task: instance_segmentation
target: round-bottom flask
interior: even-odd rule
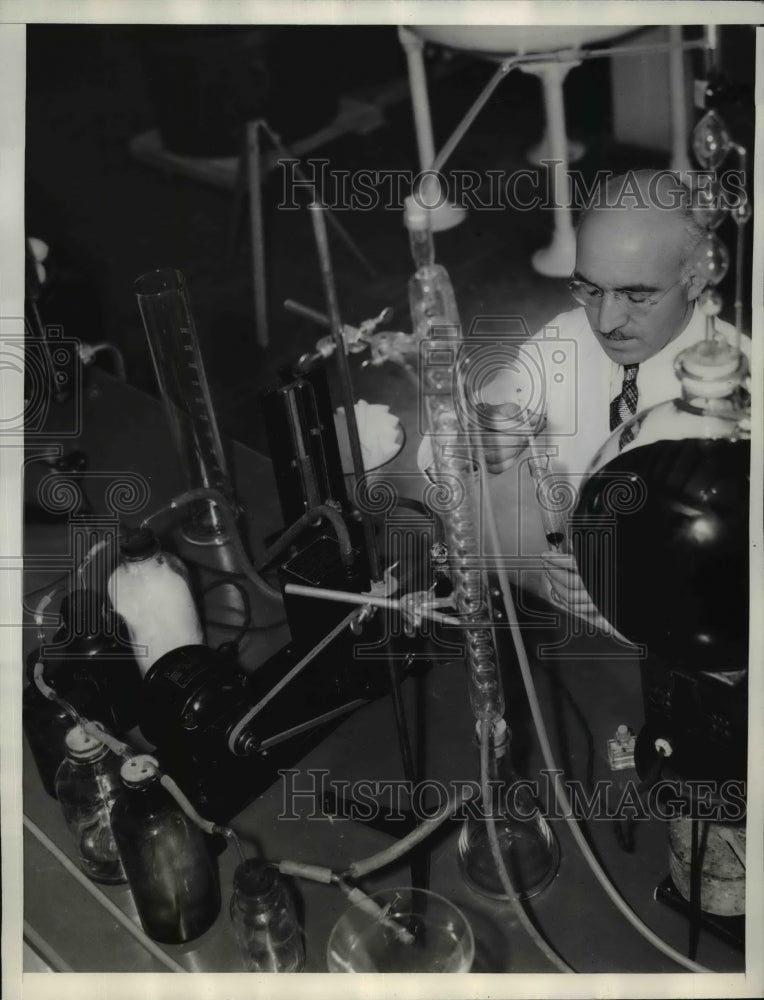
[[[748,630],[750,415],[743,383],[747,380],[747,361],[720,336],[684,350],[674,364],[682,389],[680,397],[644,410],[616,429],[595,455],[580,491],[578,505],[571,520],[574,551],[579,572],[595,606],[622,635],[688,671],[745,669],[748,658]]]

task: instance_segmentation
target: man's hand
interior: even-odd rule
[[[615,630],[599,612],[593,603],[580,577],[573,555],[568,553],[546,552],[542,554],[546,575],[551,589],[551,596],[554,603],[581,618],[596,628],[608,634],[614,634]]]
[[[482,445],[487,471],[493,475],[501,474],[511,467],[528,446],[532,437],[544,429],[546,421],[543,414],[531,414],[512,402],[494,405],[480,404],[480,412],[487,419],[496,424],[498,430],[482,434]]]

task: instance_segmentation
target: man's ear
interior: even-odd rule
[[[702,279],[698,273],[691,269],[689,269],[686,275],[685,279],[688,295],[688,301],[693,301],[698,298],[706,286],[706,282]]]

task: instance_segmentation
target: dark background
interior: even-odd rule
[[[130,138],[158,126],[167,146],[188,154],[231,155],[239,148],[244,120],[263,116],[287,142],[305,136],[333,119],[340,94],[370,97],[395,81],[407,81],[404,56],[394,26],[200,27],[47,25],[27,27],[27,232],[51,244],[43,318],[86,342],[112,341],[124,352],[130,382],[155,393],[155,379],[132,289],[135,277],[157,266],[175,266],[185,273],[223,432],[267,451],[256,397],[283,365],[313,345],[325,331],[284,311],[280,304],[289,296],[323,311],[324,300],[308,211],[280,211],[281,176],[273,170],[264,186],[271,346],[259,349],[255,337],[250,248],[245,212],[232,261],[224,254],[233,201],[231,193],[134,162],[127,147]],[[436,236],[437,256],[450,272],[465,326],[475,314],[522,315],[531,330],[572,304],[563,280],[539,277],[530,266],[530,254],[549,240],[551,212],[471,211],[465,224]],[[406,285],[412,267],[401,212],[380,209],[339,213],[340,220],[379,271],[372,280],[343,245],[331,240],[343,321],[355,324],[390,304],[396,311],[389,328],[410,330]],[[543,113],[539,80],[515,71],[500,86],[451,159],[450,169],[527,169],[523,153],[541,137]],[[611,95],[608,59],[586,61],[568,76],[565,87],[569,134],[587,142],[587,156],[575,166],[587,177],[601,170],[668,166],[668,154],[620,147],[611,137]],[[410,100],[384,108],[384,125],[365,135],[346,135],[308,155],[329,159],[332,169],[418,170]],[[430,87],[436,144],[440,147],[491,75],[494,65],[468,55],[428,49],[428,72],[444,74]],[[388,402],[404,417],[411,391],[395,367],[359,370],[354,358],[357,394],[373,402]],[[723,67],[735,84],[753,86],[754,31],[748,27],[722,28]],[[752,98],[725,114],[735,139],[753,149]],[[726,221],[720,233],[732,250],[735,227]],[[724,283],[725,318],[731,318],[732,287]]]

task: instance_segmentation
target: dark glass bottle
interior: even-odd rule
[[[109,883],[125,882],[126,878],[112,830],[110,815],[113,804],[120,792],[120,759],[99,741],[86,733],[82,726],[73,726],[66,735],[66,758],[58,769],[55,781],[55,790],[67,824],[75,839],[78,851],[77,862],[85,874],[95,881]]]
[[[234,876],[234,883],[230,906],[230,916],[243,961],[247,970],[253,972],[299,972],[303,968],[305,957],[303,940],[290,887],[274,866],[258,860],[249,859],[238,866]]]
[[[111,732],[124,734],[136,725],[141,691],[141,674],[128,640],[126,627],[112,611],[105,609],[103,598],[94,591],[79,589],[66,596],[62,601],[60,611],[62,623],[52,640],[50,657],[65,660],[70,672],[84,680],[94,689],[101,703],[97,716]],[[118,627],[121,623],[125,635],[120,637]]]
[[[124,788],[112,811],[112,825],[127,877],[144,930],[155,941],[170,944],[180,944],[198,937],[214,923],[221,906],[219,876],[204,835],[160,783],[157,760],[140,754],[122,765],[121,775]]]

